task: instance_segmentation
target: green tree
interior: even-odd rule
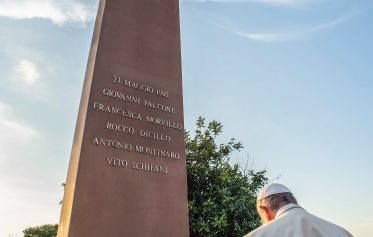
[[[232,139],[226,144],[217,144],[216,139],[222,132],[223,125],[216,121],[209,122],[206,127],[205,118],[199,117],[196,123],[197,127],[193,138],[188,131],[185,136],[188,186],[190,237],[241,237],[246,233],[256,228],[260,225],[260,219],[257,214],[255,209],[257,191],[268,181],[266,177],[266,170],[256,171],[252,169],[242,169],[236,164],[230,163],[230,156],[234,151],[238,151],[243,148],[242,144],[234,139]]]
[[[58,225],[56,224],[47,224],[42,226],[30,227],[28,228],[23,231],[24,235],[24,237],[54,237],[57,235],[57,231]]]

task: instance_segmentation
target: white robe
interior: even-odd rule
[[[275,219],[265,224],[244,236],[245,237],[353,237],[352,235],[341,227],[322,219],[315,216],[309,213],[305,210],[299,206],[294,204],[289,204],[279,209],[277,213]]]

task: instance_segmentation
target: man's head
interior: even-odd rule
[[[297,200],[294,197],[290,190],[285,186],[281,184],[276,183],[272,183],[267,185],[260,190],[257,197],[257,205],[256,203],[258,213],[263,222],[266,223],[274,219],[278,210],[282,207],[288,204],[297,204]]]

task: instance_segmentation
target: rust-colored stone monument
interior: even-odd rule
[[[88,63],[76,127],[58,232],[58,237],[189,237],[188,224],[187,195],[183,117],[178,0],[101,0],[99,8]]]

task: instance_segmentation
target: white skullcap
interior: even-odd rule
[[[277,183],[272,183],[263,187],[259,192],[257,196],[257,201],[258,201],[271,195],[282,193],[291,193],[291,191],[285,186],[281,184]]]

